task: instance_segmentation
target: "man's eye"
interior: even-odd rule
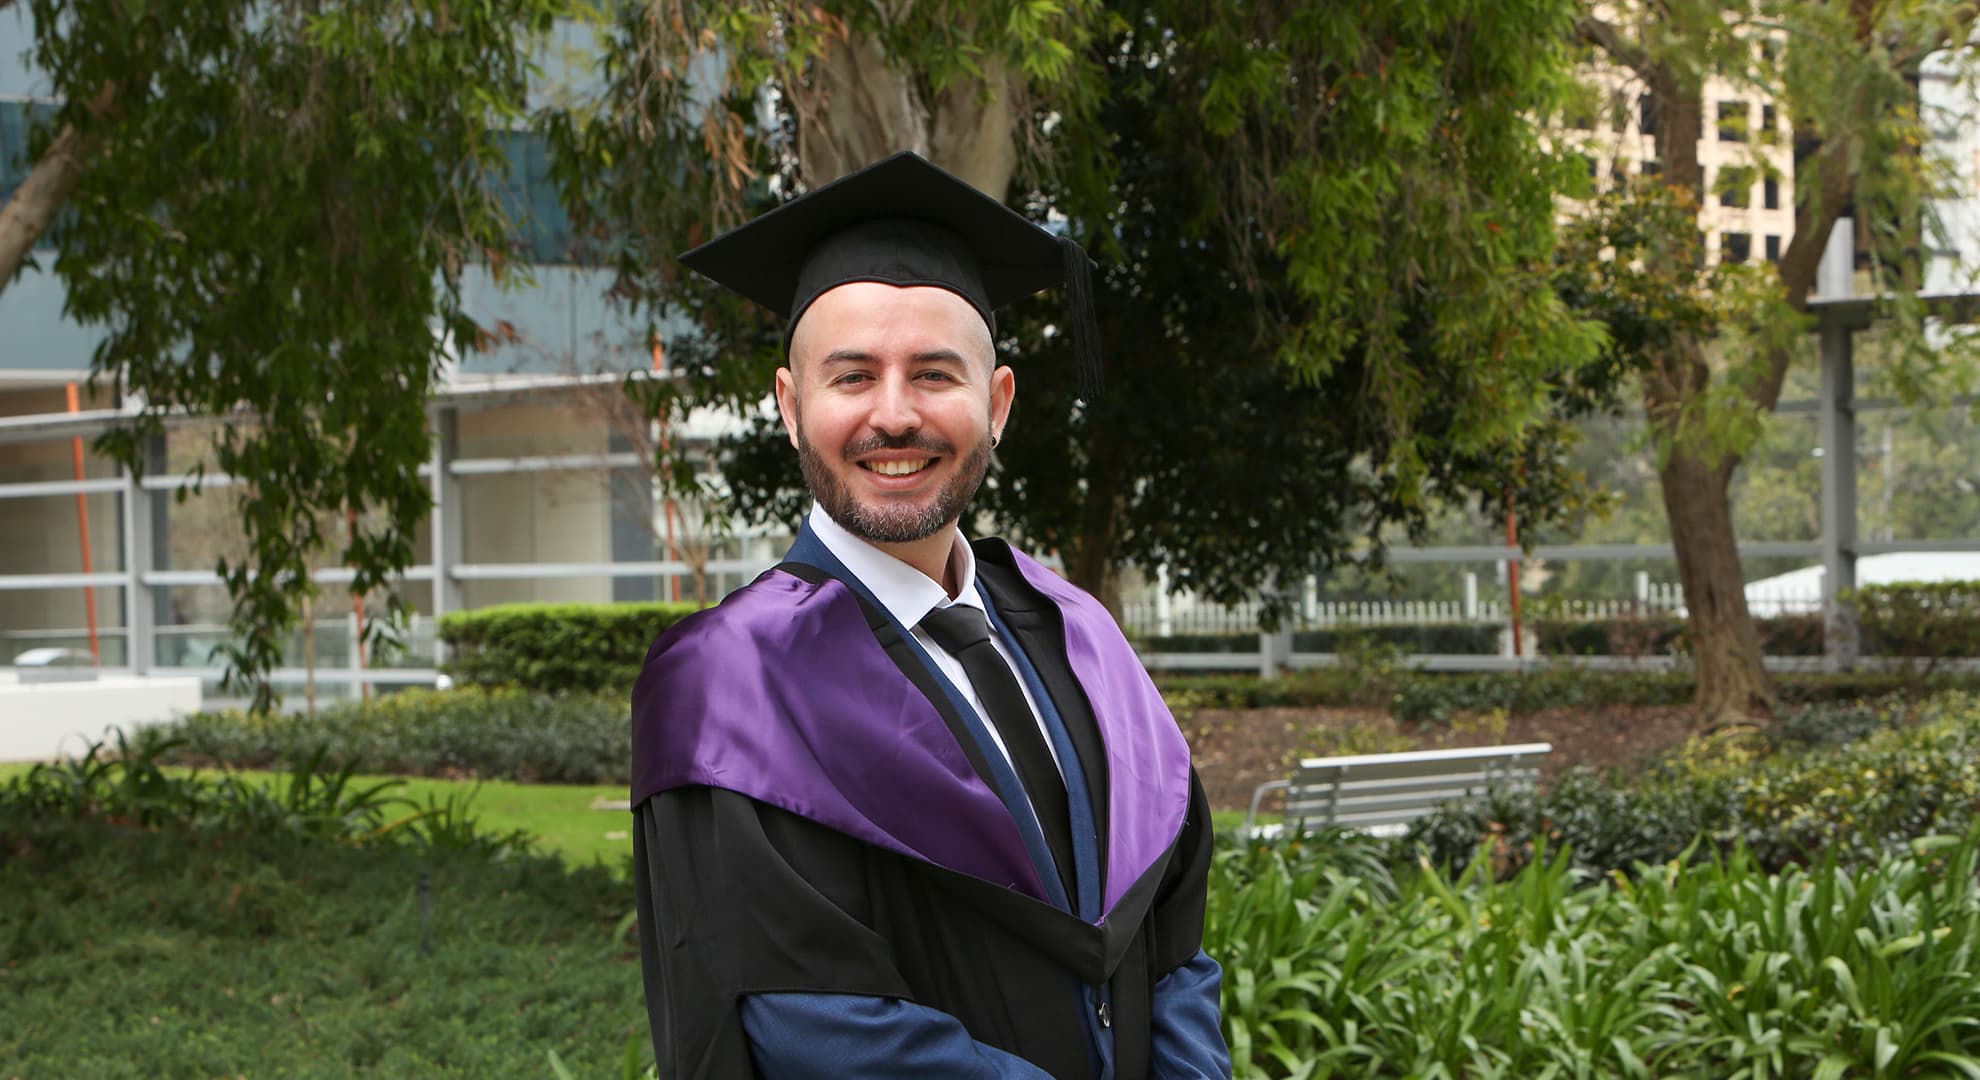
[[[929,370],[921,373],[919,377],[925,381],[932,381],[947,382],[954,381],[953,377],[950,373],[940,370]]]
[[[847,372],[833,379],[833,385],[850,385],[869,380],[870,376],[863,372]]]

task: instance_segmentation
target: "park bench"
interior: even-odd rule
[[[1429,815],[1446,802],[1482,796],[1490,788],[1529,787],[1537,782],[1539,760],[1551,751],[1551,743],[1525,744],[1343,756],[1302,760],[1289,779],[1266,782],[1256,788],[1245,823],[1245,835],[1264,838],[1289,827],[1295,835],[1310,827],[1347,827],[1380,836],[1401,835],[1414,820]],[[1284,791],[1284,826],[1256,826],[1261,801],[1274,790]]]

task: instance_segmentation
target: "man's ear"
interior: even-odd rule
[[[1013,370],[1008,366],[1000,365],[993,369],[990,384],[990,432],[1001,439],[1014,404],[1015,378]]]
[[[788,367],[780,367],[776,373],[776,395],[781,419],[787,431],[787,435],[794,449],[798,446],[798,398],[794,372]]]

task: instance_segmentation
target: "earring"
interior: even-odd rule
[[[990,436],[990,446],[994,451],[1000,444],[1000,435],[996,433],[992,433]]]

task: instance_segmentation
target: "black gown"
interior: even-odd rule
[[[744,994],[773,992],[838,993],[905,999],[952,1015],[978,1041],[1030,1061],[1058,1078],[1090,1078],[1096,1073],[1087,987],[1107,987],[1116,1077],[1133,1080],[1149,1072],[1153,984],[1200,952],[1205,882],[1213,840],[1206,799],[1191,769],[1187,812],[1176,840],[1130,887],[1098,926],[1010,888],[878,846],[737,792],[704,785],[678,786],[655,794],[636,805],[634,841],[642,960],[656,1056],[663,1078],[749,1077],[755,1072],[738,1006]],[[1008,547],[979,545],[978,572],[1052,696],[1095,786],[1094,803],[1105,808],[1105,771],[1093,711],[1067,663],[1063,622],[1009,561]],[[932,694],[937,708],[952,711],[942,695]],[[808,692],[830,696],[829,685]]]

